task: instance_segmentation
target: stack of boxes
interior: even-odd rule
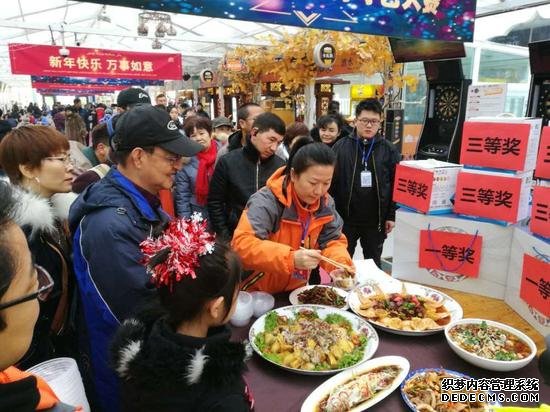
[[[547,232],[529,233],[524,225],[531,213],[530,201],[542,123],[541,119],[511,118],[478,118],[465,122],[462,142],[461,165],[431,163],[434,178],[432,188],[421,192],[402,190],[426,184],[426,161],[401,162],[396,171],[394,199],[401,207],[397,212],[394,239],[393,276],[400,279],[454,289],[505,300],[532,324],[545,324],[538,330],[544,334],[550,333],[550,317],[539,311],[532,317],[533,308],[524,302],[525,288],[520,288],[523,265],[523,252],[540,260],[540,252],[550,258],[549,244],[542,238]],[[550,179],[535,188],[535,198],[543,198],[533,202],[533,217],[536,210],[546,210],[544,217],[550,223]],[[536,280],[538,289],[548,293],[550,270]],[[445,174],[451,187],[437,189],[442,168]],[[548,152],[550,170],[550,131],[548,131],[548,143],[538,151]],[[466,270],[465,265],[479,265],[473,270]],[[550,296],[545,300],[550,309]],[[418,200],[425,193],[427,199]],[[469,250],[471,256],[466,256],[464,252]],[[454,234],[462,234],[463,240]]]
[[[541,137],[534,176],[538,179],[533,189],[531,216],[529,226],[519,226],[515,228],[511,248],[505,301],[517,312],[542,334],[546,336],[550,333],[550,127],[544,127]]]

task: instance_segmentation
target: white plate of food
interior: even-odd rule
[[[312,375],[320,375],[333,374],[358,365],[371,358],[377,350],[379,339],[377,333],[369,323],[355,314],[334,308],[318,305],[300,305],[284,307],[272,310],[256,320],[249,330],[249,340],[255,352],[268,361],[284,369],[301,374]]]
[[[302,404],[301,412],[325,412],[331,410],[344,410],[350,412],[359,412],[367,409],[380,402],[398,388],[409,372],[410,365],[407,359],[399,356],[386,356],[372,359],[357,366],[340,373],[330,378],[314,390]]]
[[[529,364],[536,354],[537,350],[535,343],[528,336],[516,329],[507,325],[489,320],[477,319],[462,319],[448,325],[445,330],[445,335],[448,343],[452,350],[464,360],[481,368],[496,371],[506,372],[519,369]]]
[[[334,307],[344,310],[348,310],[347,297],[348,293],[342,289],[331,286],[323,285],[310,285],[298,288],[291,292],[289,296],[289,300],[292,305],[313,304]]]
[[[501,406],[498,402],[443,402],[441,398],[441,380],[445,378],[458,379],[456,378],[469,379],[473,379],[471,377],[458,372],[441,368],[425,368],[412,371],[401,384],[401,394],[404,401],[411,411],[416,412],[423,412],[431,410],[435,410],[441,412],[454,412],[459,410],[462,412],[490,412],[492,407]]]
[[[352,311],[365,318],[378,328],[395,334],[411,336],[417,336],[428,335],[442,332],[447,324],[461,319],[463,315],[463,310],[457,301],[445,294],[434,289],[425,286],[407,282],[369,282],[355,288],[348,296],[348,303]]]

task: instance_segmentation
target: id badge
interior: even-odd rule
[[[361,183],[361,187],[365,188],[369,188],[372,187],[372,175],[370,171],[362,171],[360,175]]]

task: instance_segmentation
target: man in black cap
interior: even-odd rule
[[[117,380],[108,365],[108,344],[120,323],[131,316],[156,291],[148,287],[150,277],[141,263],[142,255],[138,245],[170,219],[161,208],[157,195],[160,189],[171,189],[176,172],[182,167],[182,156],[191,157],[202,151],[202,146],[181,134],[167,112],[143,103],[122,114],[116,124],[112,144],[113,154],[117,163],[102,180],[84,190],[71,207],[69,221],[74,238],[74,265],[84,318],[82,329],[89,352],[93,384],[101,410],[116,411],[118,401]]]
[[[121,91],[118,95],[117,100],[117,110],[119,114],[129,110],[137,104],[150,104],[151,100],[147,92],[141,88],[137,87],[131,87]]]

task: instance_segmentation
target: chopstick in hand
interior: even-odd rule
[[[321,254],[320,259],[336,267],[342,269],[351,274],[355,273],[355,269],[345,264],[341,263],[329,258],[322,255]],[[302,250],[308,250],[307,248],[301,247],[299,248]]]

